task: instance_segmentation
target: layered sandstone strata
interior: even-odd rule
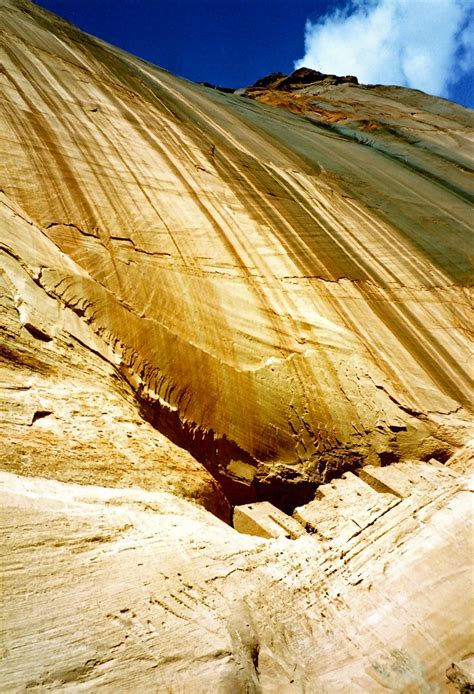
[[[73,311],[104,344],[103,352],[147,407],[150,420],[212,467],[246,485],[266,487],[275,474],[319,481],[362,463],[449,454],[464,438],[468,392],[468,236],[470,207],[465,197],[468,183],[469,111],[442,103],[446,117],[436,116],[437,140],[427,138],[406,157],[389,155],[279,110],[263,108],[246,99],[188,83],[84,34],[30,4],[2,2],[2,122],[1,139],[3,208],[2,247],[58,306]],[[385,108],[384,98],[343,83],[334,94],[344,100],[354,93],[354,109],[369,99],[367,110]],[[419,110],[415,123],[432,118],[432,100],[418,96]]]
[[[351,80],[266,84],[239,96],[191,84],[82,32],[25,0],[0,0],[0,291],[0,451],[5,603],[1,621],[4,662],[0,680],[3,691],[246,692],[321,692],[450,691],[469,677],[470,514],[467,474],[472,464],[469,436],[469,246],[472,113],[447,102],[404,90],[363,87]],[[281,534],[262,516],[269,540],[239,533],[228,525],[233,505],[245,505],[243,530],[252,526],[253,500],[272,502],[257,507],[287,527]]]
[[[205,694],[336,692],[347,694],[399,692],[463,692],[454,683],[472,669],[472,524],[472,496],[465,478],[448,469],[441,475],[435,465],[425,465],[423,485],[413,485],[403,500],[394,495],[391,508],[385,497],[367,486],[365,523],[358,485],[351,478],[333,483],[333,491],[325,490],[320,514],[301,509],[299,514],[321,529],[293,540],[282,537],[271,540],[240,534],[200,508],[169,493],[79,485],[1,473],[4,588],[8,596],[1,623],[4,658],[1,670],[2,692],[143,692]],[[344,512],[336,516],[332,502],[341,491],[345,496]],[[378,493],[381,512],[373,513]]]

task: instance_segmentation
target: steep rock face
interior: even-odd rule
[[[467,396],[467,237],[469,206],[459,192],[458,180],[468,177],[455,154],[449,160],[433,148],[428,155],[442,162],[444,180],[420,174],[416,164],[387,156],[283,112],[190,84],[86,35],[26,2],[2,1],[2,187],[7,218],[2,227],[2,246],[60,307],[72,309],[106,345],[104,353],[136,392],[152,422],[214,469],[249,485],[259,466],[258,480],[280,475],[317,482],[361,463],[447,454],[465,438]],[[464,123],[443,132],[461,146],[468,140]]]
[[[472,447],[462,446],[468,431],[468,237],[469,113],[451,104],[404,90],[289,81],[289,89],[249,90],[247,99],[192,85],[82,33],[24,0],[0,0],[0,157],[0,457],[2,581],[0,690],[7,692],[169,692],[173,694],[275,692],[453,692],[472,685],[471,498],[466,474],[472,467]],[[211,470],[233,503],[261,497],[294,514],[295,539],[263,539],[240,534],[219,519],[230,520],[229,504]],[[280,105],[304,117],[254,102]]]
[[[472,201],[473,193],[471,181],[472,165],[472,144],[474,119],[471,111],[448,101],[413,90],[398,87],[351,84],[351,78],[325,75],[303,68],[286,77],[282,75],[277,79],[271,75],[242,91],[245,95],[262,103],[280,107],[303,116],[312,122],[344,137],[379,151],[415,172],[419,172],[468,201]],[[470,267],[457,259],[458,270],[457,279],[463,282]]]
[[[64,481],[118,487],[141,487],[148,490],[163,490],[196,500],[217,515],[227,520],[229,516],[228,504],[219,486],[209,473],[186,451],[173,444],[142,418],[130,387],[118,378],[114,368],[114,356],[103,341],[69,309],[62,308],[37,285],[17,260],[6,254],[2,259],[0,274],[0,377],[2,386],[0,404],[0,459],[2,468],[27,476],[38,475]],[[30,226],[5,207],[0,225],[2,230],[11,229],[27,243]],[[40,244],[31,242],[33,248],[41,259]]]

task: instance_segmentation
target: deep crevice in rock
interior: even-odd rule
[[[239,460],[255,468],[259,463],[236,444],[224,436],[216,437],[214,430],[205,431],[192,422],[182,422],[178,412],[156,405],[152,405],[141,399],[139,403],[142,416],[157,430],[175,444],[186,450],[207,469],[218,483],[231,506],[249,503],[257,500],[255,488],[251,482],[246,482],[225,472],[226,468],[232,460]]]
[[[33,415],[31,423],[32,426],[37,420],[50,416],[53,412],[51,410],[36,410]]]
[[[382,467],[384,467],[396,463],[400,460],[400,456],[396,453],[392,451],[385,451],[379,453],[380,462]]]
[[[225,436],[217,437],[213,429],[205,431],[193,422],[183,422],[177,412],[156,404],[150,404],[142,398],[139,402],[142,416],[157,430],[175,444],[186,450],[209,471],[220,486],[231,507],[258,501],[268,501],[290,516],[296,507],[303,505],[314,499],[318,486],[341,476],[346,472],[359,470],[364,460],[359,453],[344,448],[327,451],[317,455],[302,463],[291,465],[274,463],[263,463],[255,459],[244,450]],[[231,461],[238,461],[254,468],[256,472],[252,481],[246,481],[233,475],[227,470]]]

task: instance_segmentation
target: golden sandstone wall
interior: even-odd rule
[[[338,460],[357,452],[372,460],[389,451],[402,458],[450,448],[450,414],[459,439],[468,401],[466,339],[469,206],[460,189],[468,173],[459,165],[469,146],[464,122],[429,113],[426,118],[453,144],[444,163],[444,180],[418,173],[415,162],[402,162],[275,109],[262,109],[247,100],[195,86],[97,41],[37,10],[12,11],[8,3],[4,8],[2,155],[5,203],[20,210],[14,224],[28,218],[28,237],[7,225],[1,242],[13,254],[27,254],[17,246],[21,238],[30,253],[23,261],[45,291],[80,316],[114,353],[119,369],[144,401],[176,414],[176,424],[205,437],[210,431],[217,447],[223,438],[233,444],[229,459],[303,465],[315,455],[336,450]],[[239,476],[252,477],[254,471],[245,467]]]
[[[78,681],[113,691],[139,691],[155,682],[158,691],[331,691],[385,691],[386,681],[400,687],[401,661],[414,682],[443,682],[451,660],[466,655],[466,631],[439,616],[445,593],[420,608],[413,644],[395,625],[370,636],[368,648],[340,643],[356,623],[363,633],[370,601],[359,586],[339,609],[332,598],[354,582],[358,568],[345,568],[324,598],[337,623],[321,675],[310,649],[326,641],[323,612],[303,617],[321,586],[315,575],[334,564],[314,537],[274,545],[242,536],[175,495],[197,501],[222,519],[229,519],[229,504],[267,498],[287,511],[312,500],[317,486],[360,466],[448,459],[469,440],[469,266],[471,113],[451,103],[406,90],[342,85],[304,97],[303,117],[286,112],[288,99],[261,94],[229,95],[184,81],[79,31],[62,20],[23,0],[1,0],[0,226],[3,396],[0,453],[14,555],[18,530],[40,548],[52,577],[47,600],[58,600],[50,620],[64,620],[64,634],[35,639],[50,628],[37,594],[40,577],[24,570],[37,560],[27,552],[8,574],[19,595],[9,618],[26,651],[19,661],[8,650],[7,691],[20,691],[22,686],[73,691]],[[465,530],[466,493],[462,476],[426,514],[440,545],[440,560],[421,553],[426,541],[409,519],[416,509],[433,502],[429,491],[397,519],[424,590],[435,590],[421,567],[426,558],[449,583],[449,556],[465,568],[465,554],[452,548]],[[175,587],[150,604],[137,589],[137,568],[153,546],[157,524]],[[80,629],[93,640],[85,653],[71,642],[76,617],[65,575],[75,575],[85,606]],[[377,576],[395,539],[391,534],[372,549],[370,534],[360,539]],[[87,599],[92,584],[113,593],[112,604],[95,611]],[[76,543],[82,559],[91,551],[100,568],[95,580],[85,563],[57,547]],[[186,564],[202,588],[175,598]],[[112,579],[125,569],[112,558],[121,546],[130,552],[124,564],[136,587]],[[168,643],[154,620],[161,608],[170,634],[181,624],[185,630]],[[445,644],[433,655],[423,618]],[[199,641],[203,653],[180,652],[183,637]],[[56,648],[69,649],[70,671],[57,664]],[[36,605],[35,620],[24,624],[18,615]],[[416,603],[413,585],[405,584],[403,601]],[[114,639],[123,627],[135,644],[130,655],[125,638]],[[470,596],[459,577],[449,589]],[[240,587],[222,577],[243,571]],[[382,591],[375,600],[388,605],[392,594]],[[122,527],[117,503],[131,520]],[[67,513],[81,526],[62,526]],[[392,567],[394,587],[404,569]],[[146,582],[159,580],[148,565]],[[50,526],[59,543],[49,548]],[[336,642],[341,663],[332,665]],[[201,565],[208,554],[213,557],[205,572]],[[458,497],[448,513],[442,505]],[[249,627],[249,608],[258,623]]]

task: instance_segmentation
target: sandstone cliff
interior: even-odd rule
[[[447,685],[446,669],[469,654],[469,630],[461,623],[470,598],[466,480],[470,420],[469,361],[472,112],[448,102],[399,88],[363,87],[352,78],[320,80],[274,77],[234,95],[187,82],[84,33],[26,0],[0,0],[0,146],[1,426],[0,455],[5,495],[6,586],[12,596],[6,621],[4,685],[7,691],[86,690],[183,692],[423,691]],[[261,540],[239,534],[206,511],[228,522],[231,505],[266,499],[300,520],[312,534],[294,540]],[[389,465],[416,485],[402,484],[403,494],[373,483],[375,472]],[[324,484],[347,473],[325,507]],[[444,606],[457,599],[448,616]]]

